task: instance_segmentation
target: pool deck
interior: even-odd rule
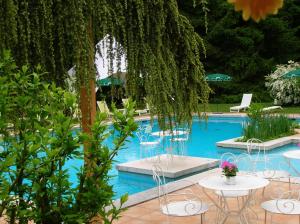
[[[205,113],[202,113],[202,115],[206,115],[209,117],[235,117],[239,118],[243,117],[247,117],[247,113],[243,112],[238,113],[236,112],[230,112],[232,113],[226,112],[209,112]],[[150,114],[142,114],[144,115],[135,116],[134,119],[136,121],[143,121],[150,120],[152,117],[154,119],[158,117],[155,116],[151,116]],[[287,114],[288,117],[294,119],[300,119],[300,113],[296,114]],[[111,118],[108,118],[107,120],[107,124],[112,124],[112,122]],[[75,125],[75,128],[80,128],[80,124],[76,124],[78,125]],[[195,113],[194,116],[198,116],[199,115]]]
[[[145,191],[144,198],[137,204],[132,202],[140,197],[143,197],[142,192],[136,195],[130,196],[126,204],[127,210],[122,213],[122,217],[113,223],[116,224],[170,224],[168,223],[177,224],[187,223],[192,224],[197,224],[201,222],[199,216],[181,217],[168,217],[160,212],[159,203],[157,196],[157,192],[155,188]],[[201,179],[211,175],[221,175],[221,169],[215,169],[180,180],[168,184],[168,192],[183,193],[188,187],[205,202],[211,204],[211,202],[203,192],[201,187],[196,183]],[[288,183],[281,181],[274,181],[265,189],[264,197],[261,190],[257,191],[255,196],[256,200],[251,207],[258,216],[257,221],[252,214],[250,218],[251,223],[264,224],[264,211],[261,207],[260,204],[264,201],[270,200],[273,196],[274,190],[279,188],[288,191]],[[273,215],[273,224],[294,224],[298,223],[298,216],[280,215]],[[216,207],[211,206],[205,217],[205,223],[209,224],[211,223],[215,223],[216,213]],[[235,216],[226,221],[226,223],[233,224],[239,223]],[[232,199],[229,203],[229,207],[237,206],[237,199]],[[292,189],[299,189],[299,184],[292,184]],[[212,197],[217,201],[217,196],[212,192],[211,193]],[[269,213],[267,223],[270,223],[270,215]],[[181,199],[185,199],[183,195]]]
[[[213,112],[208,112],[206,113],[202,113],[202,115],[207,115],[209,117],[238,117],[247,117],[247,113],[243,112],[238,113],[236,112],[230,112],[232,113],[226,112],[219,112],[221,113]],[[136,116],[135,119],[136,121],[140,121],[147,120],[151,119],[151,116],[147,114],[146,115]],[[295,113],[297,114],[286,114],[289,118],[296,119],[300,119],[300,113]],[[198,114],[194,114],[194,116],[198,116]],[[156,116],[153,116],[153,118],[156,118]]]
[[[148,175],[152,175],[153,164],[158,163],[159,161],[160,166],[166,177],[171,178],[175,178],[190,174],[207,170],[219,166],[219,159],[214,159],[198,157],[185,156],[171,155],[163,154],[163,155],[151,157],[144,159],[123,163],[116,165],[117,170],[125,172],[136,173]]]

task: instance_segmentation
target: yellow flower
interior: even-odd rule
[[[254,21],[259,22],[261,19],[265,19],[268,14],[277,14],[279,8],[280,9],[283,5],[283,0],[226,0],[230,3],[234,4],[236,12],[237,11],[242,11],[244,20],[248,20],[251,17]]]

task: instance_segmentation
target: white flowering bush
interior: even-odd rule
[[[292,61],[288,61],[288,64],[282,65],[277,65],[275,71],[267,76],[266,77],[266,82],[265,84],[269,91],[270,91],[270,96],[274,98],[274,104],[276,105],[293,104],[299,104],[300,102],[300,93],[299,78],[285,78],[282,76],[289,72],[300,68],[300,63]]]

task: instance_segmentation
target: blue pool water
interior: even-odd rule
[[[192,130],[190,134],[189,139],[186,145],[187,155],[191,156],[213,158],[219,158],[225,152],[231,152],[238,154],[245,152],[237,149],[220,148],[216,146],[216,142],[241,136],[242,132],[242,126],[245,121],[245,118],[230,117],[231,118],[215,117],[210,117],[207,122],[199,119],[195,117],[192,126]],[[138,137],[135,135],[134,137],[130,138],[128,143],[126,143],[126,149],[123,149],[115,158],[116,161],[114,166],[110,173],[113,177],[110,184],[112,184],[117,198],[126,193],[132,194],[146,190],[155,186],[151,176],[133,174],[122,172],[118,172],[115,167],[116,164],[140,159],[140,146]],[[269,154],[276,157],[276,161],[283,164],[286,163],[282,157],[277,158],[276,154],[279,155],[286,151],[296,149],[300,149],[296,144],[292,144],[272,150]],[[169,147],[170,141],[166,136],[161,142],[160,147],[161,148],[160,152],[163,153],[164,149]],[[68,165],[78,167],[82,165],[82,161],[76,160],[71,160]],[[152,125],[152,131],[159,131],[158,125],[155,121]],[[149,125],[149,121],[138,122],[140,126]],[[70,177],[75,181],[75,175]],[[111,145],[110,141],[108,141],[107,145]],[[300,171],[300,165],[298,165]]]

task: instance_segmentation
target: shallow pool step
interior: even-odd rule
[[[164,153],[163,155],[152,157],[145,159],[138,160],[120,164],[117,165],[117,170],[125,172],[136,173],[148,175],[152,175],[152,170],[153,164],[158,163],[162,169],[164,173],[165,177],[171,178],[175,178],[191,174],[197,172],[208,170],[208,169],[217,167],[219,164],[219,160],[207,158],[186,156],[181,156],[175,155],[171,156]]]

